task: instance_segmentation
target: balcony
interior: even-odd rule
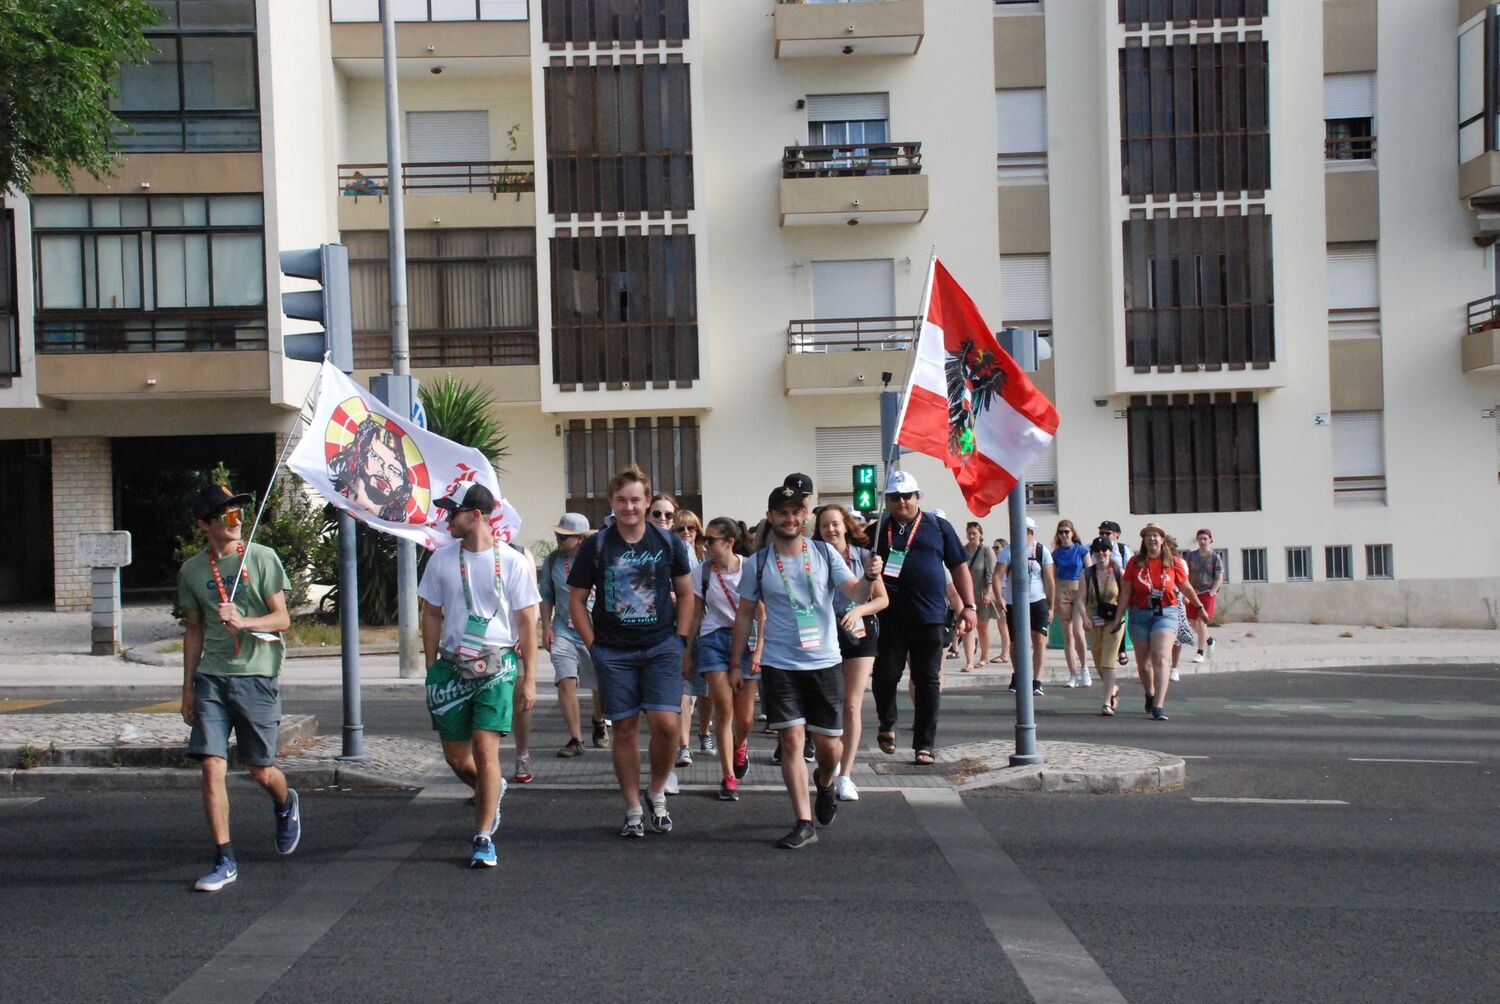
[[[1383,505],[1387,503],[1387,490],[1385,474],[1365,476],[1342,476],[1333,478],[1334,502],[1335,506],[1360,505],[1364,504]]]
[[[406,195],[406,218],[462,227],[535,227],[535,174],[533,161],[477,161],[473,162],[428,162],[403,164],[402,190]],[[339,225],[344,230],[387,229],[389,220],[385,197],[389,190],[389,175],[384,163],[366,164],[343,164],[338,167]]]
[[[495,57],[525,57],[529,54],[528,0],[391,0],[396,28],[397,59],[430,60]],[[331,0],[332,54],[335,60],[381,60],[382,53],[378,0]]]
[[[915,223],[924,219],[928,209],[928,178],[921,174],[921,144],[913,142],[866,146],[807,146],[785,147],[780,186],[781,225],[790,226],[873,223],[882,224]]]
[[[488,331],[424,331],[409,334],[410,365],[415,369],[444,369],[461,367],[538,366],[538,332],[533,329]],[[383,332],[354,334],[355,369],[380,369],[389,367],[391,362],[391,342],[389,334]]]
[[[1461,341],[1461,358],[1464,372],[1500,372],[1500,295],[1483,298],[1470,302],[1467,309],[1467,329]]]
[[[791,320],[787,332],[787,354],[784,359],[784,390],[789,395],[870,391],[880,389],[880,372],[905,370],[905,359],[896,357],[911,348],[919,330],[920,318],[913,316],[810,319]]]
[[[796,0],[781,0],[774,12],[775,57],[780,58],[820,58],[840,56],[911,56],[918,51],[924,36],[924,0],[859,0],[855,2],[806,4]]]

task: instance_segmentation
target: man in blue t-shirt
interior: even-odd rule
[[[569,609],[574,627],[591,656],[604,704],[604,716],[613,722],[612,752],[615,772],[627,809],[621,836],[644,836],[640,796],[639,715],[644,709],[650,729],[650,825],[655,833],[670,833],[673,821],[666,808],[665,789],[676,749],[683,652],[692,623],[693,599],[688,553],[682,541],[645,521],[652,490],[647,476],[633,463],[610,480],[609,492],[614,523],[581,545],[568,575]],[[587,602],[592,590],[595,600],[591,611]]]
[[[742,662],[758,603],[765,607],[760,695],[770,729],[780,732],[781,771],[796,814],[796,825],[778,844],[784,849],[796,849],[817,841],[806,770],[801,755],[807,733],[813,736],[817,762],[815,814],[819,825],[830,825],[839,810],[834,788],[842,751],[843,675],[833,594],[837,589],[857,603],[865,602],[879,565],[857,577],[829,545],[803,536],[808,513],[801,484],[783,484],[769,494],[767,520],[771,530],[770,545],[747,560],[739,581],[740,598],[730,647],[729,684],[738,691],[743,685]]]
[[[886,487],[887,511],[876,527],[875,551],[884,563],[882,573],[891,602],[879,616],[880,632],[872,685],[879,721],[878,744],[883,753],[894,754],[897,717],[896,689],[909,659],[915,685],[913,733],[914,763],[933,764],[940,695],[940,676],[945,643],[943,635],[948,613],[946,567],[962,604],[957,633],[959,638],[977,625],[977,611],[967,556],[952,525],[943,517],[920,510],[921,492],[914,476],[905,471],[893,471]]]

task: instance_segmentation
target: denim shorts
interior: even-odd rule
[[[193,719],[187,752],[188,756],[228,758],[228,741],[232,730],[236,738],[237,761],[243,765],[268,766],[274,763],[278,745],[279,722],[282,716],[277,678],[261,676],[218,676],[195,673],[193,680]]]
[[[1177,606],[1164,606],[1160,615],[1155,615],[1147,608],[1132,608],[1129,613],[1129,631],[1132,643],[1137,647],[1149,647],[1149,635],[1166,631],[1175,637],[1179,627],[1179,612]]]
[[[697,674],[728,670],[733,629],[725,627],[698,636],[695,656],[695,669]]]
[[[603,702],[603,716],[611,720],[627,719],[643,710],[680,712],[682,692],[682,645],[674,634],[646,649],[616,649],[595,644],[590,651]]]
[[[579,637],[572,633],[554,629],[552,646],[549,653],[554,670],[554,685],[559,685],[564,679],[576,679],[580,689],[597,690],[598,686],[592,658]]]

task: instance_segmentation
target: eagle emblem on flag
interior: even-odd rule
[[[956,352],[945,352],[945,367],[949,425],[948,453],[964,462],[976,451],[975,425],[977,419],[1004,390],[1006,375],[997,353],[976,345],[973,339],[965,338]]]

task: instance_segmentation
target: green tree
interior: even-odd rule
[[[117,122],[108,105],[120,65],[141,61],[152,49],[143,32],[160,18],[159,12],[143,0],[0,0],[0,193],[11,187],[29,194],[34,174],[51,173],[71,191],[71,171],[81,169],[98,179],[110,173],[119,148],[114,133]]]
[[[419,395],[426,412],[429,430],[454,442],[477,449],[488,458],[497,471],[501,470],[501,461],[509,453],[502,424],[496,414],[496,405],[492,393],[477,385],[461,381],[447,374],[437,383],[419,388]]]

